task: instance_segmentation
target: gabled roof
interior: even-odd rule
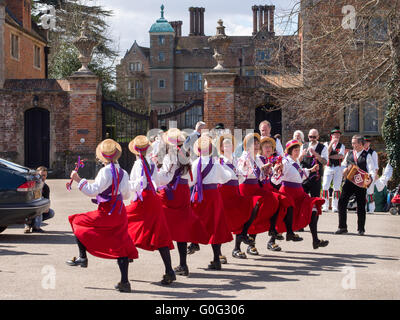
[[[130,49],[126,51],[125,57],[135,48],[136,48],[141,51],[143,55],[147,58],[151,57],[150,56],[150,48],[139,46],[137,42],[136,43],[136,39]]]

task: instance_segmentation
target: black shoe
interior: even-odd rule
[[[240,259],[246,259],[247,257],[245,253],[240,251],[241,250],[233,250],[232,253],[232,257]]]
[[[217,261],[211,261],[210,264],[209,264],[207,269],[212,270],[221,270],[221,265],[220,261],[216,262]]]
[[[337,234],[344,234],[348,233],[348,230],[344,228],[340,228],[334,233]]]
[[[220,262],[222,264],[227,264],[228,263],[227,260],[226,256],[222,255],[219,256]]]
[[[129,263],[133,263],[134,261],[134,259],[128,259],[128,261]]]
[[[189,271],[188,266],[182,266],[180,265],[174,269],[175,274],[178,275],[187,276],[189,275]]]
[[[258,251],[255,246],[248,246],[247,251],[248,254],[256,256],[259,255]]]
[[[358,233],[361,237],[362,236],[365,234],[365,231],[358,231]]]
[[[299,232],[304,232],[305,231],[304,228],[302,228],[297,231]]]
[[[276,237],[277,240],[284,240],[284,238],[282,234],[278,233]]]
[[[168,273],[164,275],[163,276],[163,280],[162,278],[161,284],[165,285],[169,285],[170,284],[177,279],[176,278],[174,271],[173,273]]]
[[[277,244],[268,242],[267,246],[268,250],[275,251],[281,251],[281,247],[278,245]]]
[[[125,283],[123,283],[119,282],[118,284],[113,287],[120,292],[124,292],[129,293],[131,292],[131,286],[129,282]]]
[[[188,255],[195,253],[195,252],[200,250],[199,244],[192,243],[188,246],[187,250],[187,254],[190,254]]]
[[[35,233],[45,233],[45,231],[43,229],[39,228],[32,228],[32,231],[30,232]]]
[[[302,238],[296,234],[292,233],[294,234],[287,234],[286,237],[286,241],[292,241],[296,242],[301,241],[304,239]]]
[[[86,258],[77,258],[75,257],[70,260],[66,261],[66,264],[70,266],[79,266],[83,268],[87,268],[88,264],[88,259]]]
[[[247,235],[238,234],[240,235],[237,235],[238,240],[239,240],[244,243],[248,245],[254,245],[254,239],[252,237],[248,237]]]
[[[329,243],[329,241],[325,240],[318,240],[318,242],[313,242],[313,247],[314,249],[318,249],[320,247],[326,247]]]

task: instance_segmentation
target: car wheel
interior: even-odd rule
[[[0,226],[0,233],[4,231],[6,228],[7,230],[7,226]]]

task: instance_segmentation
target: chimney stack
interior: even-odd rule
[[[267,32],[274,33],[274,16],[275,6],[258,6],[254,5],[253,7],[252,5],[253,17],[253,35],[256,35],[261,29],[263,27],[266,25],[266,28]]]
[[[205,8],[199,7],[191,7],[189,8],[190,16],[190,31],[189,36],[204,36],[204,16]]]
[[[30,1],[22,0],[6,0],[6,5],[7,7],[12,13],[16,18],[16,19],[20,21],[25,29],[30,31],[31,29],[31,3]]]
[[[175,36],[177,37],[181,37],[182,35],[182,21],[172,21],[170,22],[169,22],[174,30],[175,30]]]

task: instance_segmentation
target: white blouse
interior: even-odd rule
[[[173,155],[167,154],[164,158],[162,166],[159,171],[158,173],[159,177],[159,186],[167,185],[172,180],[176,170],[178,169],[177,159],[173,159],[177,155]],[[190,182],[191,179],[189,170],[185,174],[181,175],[181,179],[186,179]]]
[[[141,194],[141,183],[144,191],[147,186],[147,180],[144,172],[142,178],[142,172],[143,166],[142,161],[139,157],[134,163],[131,171],[129,183],[131,192],[133,192],[134,196],[133,201],[137,201],[136,200],[139,194]],[[163,181],[158,172],[157,166],[153,164],[154,168],[151,178],[155,191],[159,185],[160,187]],[[149,165],[152,166],[151,162],[148,161]]]
[[[93,183],[89,183],[86,179],[82,179],[78,185],[79,189],[86,195],[90,197],[95,197],[104,191],[112,185],[112,179],[111,164],[108,164],[99,171]],[[119,186],[118,194],[121,194],[124,200],[130,199],[130,195],[129,177],[127,171],[123,170],[124,174]],[[116,168],[118,172],[120,168],[119,164],[115,164],[115,168]]]
[[[295,161],[294,161],[290,155],[286,156],[282,161],[283,168],[282,175],[278,177],[274,175],[273,183],[278,184],[279,184],[283,181],[291,182],[300,184],[306,179],[307,179],[310,173],[311,169],[305,169],[301,168],[299,160]],[[303,178],[297,169],[293,166],[293,163],[297,163],[297,164],[304,173]]]
[[[238,161],[234,156],[232,160],[232,161],[223,155],[219,158],[223,160],[223,165],[224,169],[228,171],[231,178],[230,180],[237,180],[239,184],[243,182],[245,178],[241,175],[238,169],[237,170]],[[233,170],[226,164],[231,164],[233,165],[235,169]]]
[[[203,180],[203,184],[224,184],[231,180],[231,173],[226,168],[226,166],[222,166],[219,162],[219,160],[212,158],[213,165],[209,173]],[[189,186],[193,186],[197,181],[197,168],[200,158],[198,158],[192,162],[192,171],[193,181],[189,181]],[[201,156],[201,171],[204,171],[210,160],[210,156]]]
[[[244,178],[245,179],[257,179],[256,175],[254,173],[254,164],[261,170],[261,168],[264,164],[258,155],[257,154],[256,159],[253,159],[250,154],[246,151],[244,151],[238,161],[238,163],[237,168],[239,172]],[[263,175],[261,171],[261,179],[263,178]]]

